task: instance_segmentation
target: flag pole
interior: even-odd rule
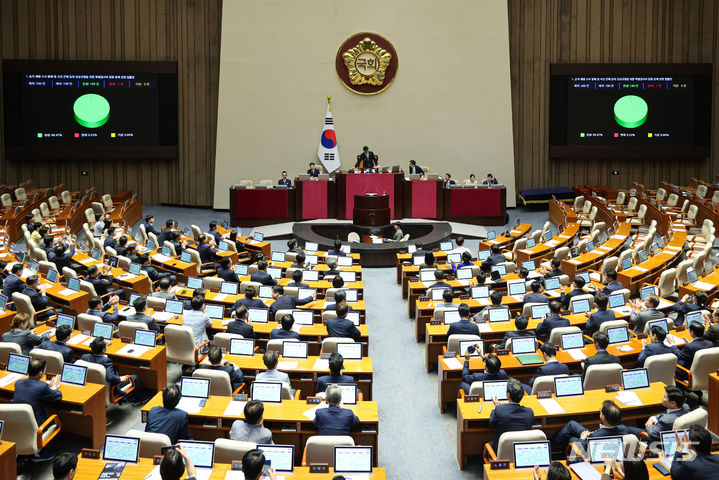
[[[331,111],[331,103],[330,105],[331,96],[327,96],[328,106],[329,110]]]

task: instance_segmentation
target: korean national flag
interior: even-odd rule
[[[330,173],[340,168],[340,160],[330,104],[328,102],[327,110],[318,150],[318,156],[319,160],[324,166],[327,171]]]

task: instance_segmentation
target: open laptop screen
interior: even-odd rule
[[[624,390],[629,390],[645,388],[649,388],[649,382],[647,369],[643,368],[639,368],[635,369],[625,370],[621,371],[622,377],[622,381]]]

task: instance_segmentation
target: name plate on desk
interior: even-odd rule
[[[457,354],[456,352],[447,351],[449,352],[444,352],[443,357],[446,358],[454,358],[458,355]]]
[[[307,397],[307,404],[319,404],[321,403],[321,399],[319,397],[313,396],[311,397]]]
[[[431,320],[430,323],[430,325],[441,325],[442,323],[442,321],[438,320]]]
[[[83,458],[96,459],[100,459],[100,454],[99,450],[95,449],[83,448],[81,451],[81,457]]]
[[[490,469],[493,470],[498,470],[509,469],[510,462],[507,460],[490,460]]]
[[[479,401],[479,395],[465,395],[464,399],[465,401],[465,403],[478,403]]]
[[[509,350],[507,349],[497,349],[495,353],[497,356],[508,355],[509,355]]]
[[[234,394],[233,397],[233,401],[237,401],[246,402],[248,401],[248,395],[246,394]]]
[[[611,393],[612,392],[616,392],[620,391],[620,385],[614,384],[612,385],[606,385],[605,388],[605,392]]]
[[[310,464],[309,468],[309,472],[312,473],[328,473],[329,471],[329,465],[327,464]]]
[[[552,391],[538,391],[537,394],[537,398],[540,399],[545,399],[552,398]]]

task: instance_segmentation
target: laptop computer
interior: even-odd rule
[[[61,374],[61,382],[63,383],[75,385],[80,386],[84,386],[86,382],[87,371],[87,367],[72,364],[64,363]]]
[[[337,343],[336,347],[337,347],[336,351],[346,360],[362,360],[362,344],[354,342],[352,343],[346,342],[341,343]]]
[[[139,457],[140,439],[136,437],[132,437],[116,435],[106,435],[103,452],[103,459],[105,462],[112,461],[128,463],[137,463]]]
[[[544,467],[548,467],[551,462],[551,450],[549,441],[538,441],[534,442],[515,442],[513,445],[515,464],[515,469],[531,469],[535,466]]]
[[[204,406],[209,395],[210,383],[210,378],[194,377],[182,377],[180,382],[181,398],[177,407],[184,410],[193,410]]]
[[[557,398],[572,396],[580,396],[584,394],[582,376],[580,375],[572,375],[570,376],[554,377],[555,394]]]
[[[289,473],[293,472],[294,464],[294,445],[272,445],[258,444],[257,447],[263,454],[271,467],[277,472]]]
[[[334,474],[368,474],[372,472],[373,452],[371,446],[334,446]]]
[[[254,381],[251,386],[251,392],[250,396],[252,400],[259,400],[268,403],[281,403],[282,399],[282,382],[268,382]]]

